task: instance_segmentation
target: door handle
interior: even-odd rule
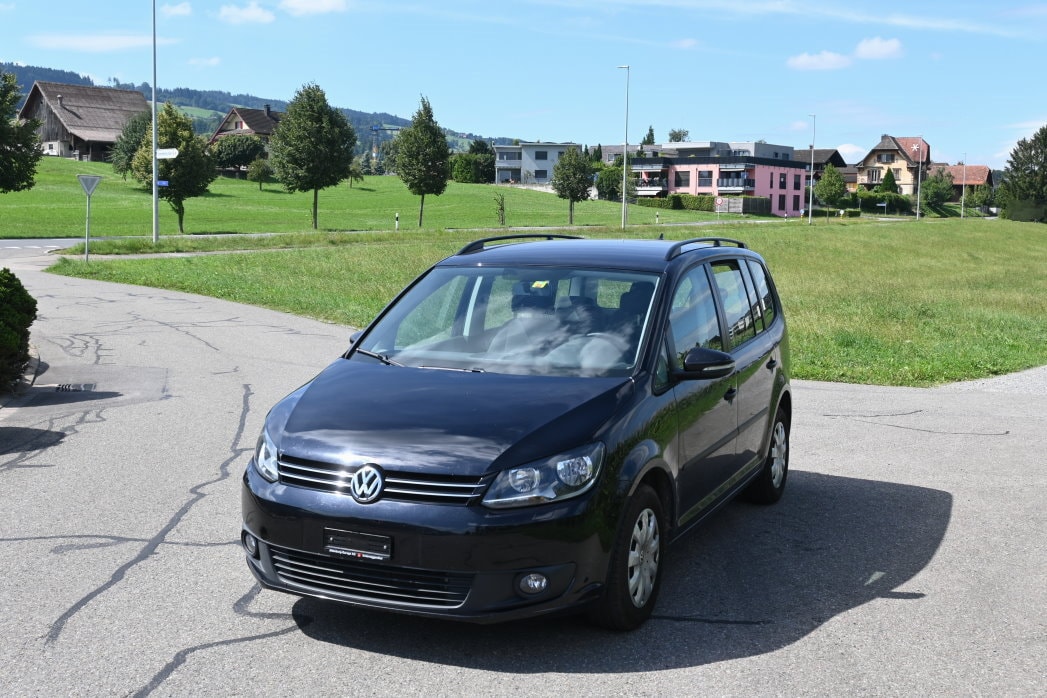
[[[776,359],[772,357],[768,362],[765,367],[769,370],[773,370],[776,367],[778,363]]]
[[[731,402],[736,396],[738,392],[736,388],[732,387],[724,394],[724,400]]]

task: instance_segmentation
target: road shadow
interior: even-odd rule
[[[665,564],[666,575],[655,615],[645,626],[631,633],[613,633],[593,627],[578,616],[529,620],[499,625],[479,626],[368,611],[312,599],[297,600],[292,611],[302,633],[319,641],[407,659],[498,672],[622,673],[652,671],[697,666],[773,652],[798,641],[835,616],[875,599],[891,599],[900,604],[918,603],[922,593],[898,590],[928,565],[944,537],[951,516],[952,496],[946,492],[907,485],[793,471],[785,498],[773,508],[733,502],[669,550]]]
[[[10,427],[0,426],[0,456],[16,453],[23,453],[33,451],[42,451],[57,445],[65,438],[66,434],[60,431],[23,427]]]

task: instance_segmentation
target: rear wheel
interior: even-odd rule
[[[760,473],[744,492],[744,497],[750,501],[762,504],[771,504],[777,502],[783,494],[788,473],[789,449],[789,423],[785,409],[779,406],[772,427],[768,454]]]
[[[660,574],[664,541],[665,524],[663,506],[655,491],[646,485],[641,485],[630,500],[623,522],[615,541],[604,595],[590,612],[590,618],[600,625],[617,630],[632,630],[643,624],[650,616],[655,605],[661,580]]]

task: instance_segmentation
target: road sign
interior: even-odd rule
[[[165,180],[158,180],[157,182],[157,186],[160,187],[165,187],[169,186],[169,181]]]
[[[177,157],[179,153],[177,148],[164,148],[160,149],[157,149],[156,154],[157,159],[172,159]]]
[[[86,195],[90,197],[102,178],[101,176],[89,175],[77,175],[78,180],[79,180]]]

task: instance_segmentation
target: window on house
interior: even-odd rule
[[[877,183],[881,181],[881,170],[876,168],[871,168],[868,172],[868,181],[871,183]]]
[[[534,160],[548,160],[548,151],[535,151]]]
[[[786,206],[786,194],[779,194],[778,199],[778,210],[785,210]]]
[[[800,195],[793,195],[792,210],[796,211],[800,209]]]
[[[674,186],[679,187],[686,187],[690,186],[690,171],[676,171],[674,178]]]
[[[779,173],[779,189],[787,189],[787,173]]]
[[[797,174],[794,174],[793,187],[794,190],[801,190],[801,175]]]
[[[895,162],[895,153],[882,153],[877,155],[877,162],[882,163],[891,163]]]
[[[773,173],[769,173],[769,187],[773,189],[774,187],[774,173],[772,172]]]
[[[548,178],[548,170],[535,170],[534,176],[536,180],[543,180]]]
[[[713,184],[713,171],[698,171],[698,180],[697,185],[700,187],[711,187]]]

